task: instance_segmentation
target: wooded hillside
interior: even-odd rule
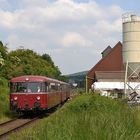
[[[16,49],[18,50],[8,52],[8,49],[6,45],[2,45],[4,44],[1,42],[0,43],[0,77],[3,77],[7,79],[11,79],[13,77],[23,75],[41,75],[50,77],[59,79],[60,77],[61,79],[61,73],[58,67],[56,66],[55,65],[51,58],[48,54],[44,54],[42,55],[38,54],[32,50],[28,49]]]

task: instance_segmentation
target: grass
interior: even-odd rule
[[[15,114],[12,114],[9,109],[9,92],[8,81],[3,78],[0,78],[0,123],[10,119],[10,118],[14,117]]]
[[[9,96],[8,92],[9,94],[8,85],[7,83],[9,83],[4,79],[1,78],[0,81],[0,122],[4,121],[4,120],[8,119],[9,107],[9,101],[8,94]]]
[[[12,134],[14,135],[8,139],[13,140],[14,140],[18,137],[19,140],[75,140],[133,140],[139,140],[140,138],[140,112],[138,108],[130,108],[128,105],[121,101],[112,100],[105,97],[96,96],[90,95],[81,95],[77,97],[72,101],[68,103],[58,111],[49,117],[40,121],[41,122],[37,123],[30,128],[27,129],[22,131],[23,132],[16,134]]]

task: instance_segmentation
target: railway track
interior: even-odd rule
[[[27,126],[32,123],[38,120],[38,118],[39,120],[41,116],[36,116],[38,117],[35,117],[31,119],[21,119],[23,118],[17,119],[19,118],[11,120],[0,124],[0,140],[4,139],[2,140],[4,140],[12,133],[19,130],[24,127]]]
[[[48,111],[47,113],[35,116],[33,116],[30,118],[24,118],[27,116],[21,116],[18,118],[16,118],[12,120],[10,120],[0,124],[0,140],[5,140],[9,137],[8,136],[14,132],[16,132],[25,127],[33,123],[38,120],[49,116],[54,113],[57,109],[57,107],[55,108],[53,108],[49,110]]]
[[[12,119],[8,121],[1,123],[0,122],[0,127],[1,127],[7,124],[8,123],[12,122],[13,121],[18,119],[16,118],[14,119]]]
[[[27,126],[32,123],[42,118],[47,117],[54,113],[57,109],[58,106],[55,107],[49,110],[48,111],[47,113],[36,116],[32,118],[25,118],[25,116],[21,116],[18,118],[16,118],[12,120],[10,120],[0,124],[0,140],[6,140],[11,133],[18,131],[26,126]],[[60,105],[61,108],[63,105]]]

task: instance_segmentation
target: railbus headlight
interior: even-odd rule
[[[40,96],[37,96],[36,99],[39,100],[40,100]]]
[[[17,100],[19,98],[15,97],[14,96],[14,100]]]

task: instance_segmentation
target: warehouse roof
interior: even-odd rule
[[[124,81],[125,73],[124,71],[95,71],[95,77],[96,81],[101,81],[99,82],[103,81],[101,82],[111,81],[114,82],[112,81],[116,82],[118,81],[119,82],[123,82]]]

